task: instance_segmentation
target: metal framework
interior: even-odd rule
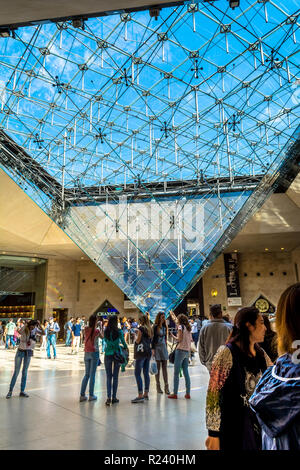
[[[70,21],[33,26],[16,31],[13,38],[0,38],[0,127],[0,161],[2,166],[45,212],[53,218],[143,312],[149,311],[152,317],[161,309],[168,313],[192,286],[250,216],[290,170],[290,161],[297,162],[298,136],[297,131],[299,51],[296,35],[299,24],[299,11],[293,1],[284,6],[273,0],[243,0],[239,9],[231,10],[226,0],[212,3],[194,3],[163,9],[157,21],[146,12],[136,12],[85,20],[76,29]]]

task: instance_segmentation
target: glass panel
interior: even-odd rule
[[[143,312],[149,311],[152,317],[160,308],[167,312],[176,305],[274,188],[279,176],[286,171],[285,163],[292,158],[292,145],[297,138],[298,72],[296,35],[298,14],[295,2],[246,1],[247,7],[231,9],[225,0],[211,3],[205,2],[162,9],[157,21],[146,12],[125,13],[86,20],[83,27],[75,28],[71,21],[38,25],[15,30],[15,38],[0,38],[0,109],[1,143],[0,162],[5,170],[32,198],[98,265]]]

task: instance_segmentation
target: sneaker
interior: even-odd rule
[[[136,397],[135,399],[131,400],[131,403],[140,403],[144,402],[144,397]]]
[[[190,399],[191,398],[190,394],[185,394],[185,398],[188,399]]]
[[[93,395],[91,396],[89,396],[89,401],[93,401],[97,400],[97,396]]]
[[[173,399],[177,399],[177,394],[171,394],[167,396],[169,397],[167,398]]]
[[[147,395],[145,395],[143,396],[144,400],[150,401],[149,400],[149,396]]]
[[[7,399],[11,398],[12,394],[12,391],[9,391],[6,396]]]
[[[28,394],[24,392],[20,392],[19,396],[22,397],[28,398],[30,396]]]
[[[113,398],[111,402],[112,404],[119,403],[119,399],[115,398]]]
[[[110,406],[112,402],[110,398],[107,398],[106,402],[105,403],[106,406]]]
[[[83,402],[88,400],[87,396],[83,395],[85,396],[80,396],[80,400],[78,401]]]

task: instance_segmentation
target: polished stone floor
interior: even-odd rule
[[[79,449],[134,450],[143,450],[160,449],[166,450],[203,449],[206,437],[205,420],[205,400],[209,374],[196,358],[196,364],[190,367],[192,389],[191,400],[184,399],[184,378],[180,379],[179,400],[170,400],[164,395],[157,395],[155,387],[155,379],[151,376],[150,401],[138,404],[131,404],[130,400],[136,396],[136,385],[133,368],[129,367],[124,373],[120,373],[118,395],[120,403],[107,408],[104,404],[106,398],[105,373],[103,364],[98,369],[96,377],[95,393],[98,397],[98,401],[79,403],[79,393],[84,367],[82,349],[77,357],[70,355],[70,348],[58,345],[58,357],[55,361],[46,359],[45,352],[37,349],[30,365],[26,390],[30,398],[19,398],[19,376],[12,399],[5,399],[12,373],[15,351],[6,351],[0,346],[0,450],[29,449],[62,449],[75,450]],[[169,366],[168,373],[172,384],[173,366]]]

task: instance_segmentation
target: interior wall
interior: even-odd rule
[[[107,299],[122,315],[128,317],[137,315],[138,309],[124,309],[124,293],[91,261],[71,261],[48,259],[48,267],[46,291],[46,316],[51,315],[54,308],[68,308],[68,316],[78,316],[82,315],[89,316]]]
[[[135,317],[139,314],[137,309],[124,309],[124,293],[91,261],[86,260],[78,261],[70,261],[49,259],[46,289],[46,315],[50,315],[54,308],[67,308],[69,316],[91,315],[105,300],[109,300],[112,305],[125,317]],[[242,300],[242,306],[252,305],[260,294],[264,295],[270,302],[276,306],[280,295],[288,286],[296,282],[295,264],[298,264],[298,272],[300,276],[300,249],[293,252],[254,253],[238,253],[240,287]],[[228,307],[227,302],[224,256],[220,255],[204,276],[203,281],[204,311],[207,316],[209,311],[209,304],[220,303],[232,318],[240,307]],[[216,298],[211,295],[212,289],[217,291]]]
[[[260,294],[264,295],[273,305],[276,305],[282,292],[290,285],[296,282],[295,267],[294,265],[297,259],[299,266],[299,275],[300,273],[300,250],[296,254],[289,252],[259,253],[242,253],[238,254],[239,275],[242,306],[251,306]],[[226,284],[224,264],[224,258],[222,254],[206,273],[203,278],[204,298],[204,307],[206,315],[208,315],[209,309],[209,305],[218,303],[226,307],[226,311],[232,318],[240,307],[228,307],[227,303]],[[211,296],[212,290],[217,290],[218,293],[216,297]]]

